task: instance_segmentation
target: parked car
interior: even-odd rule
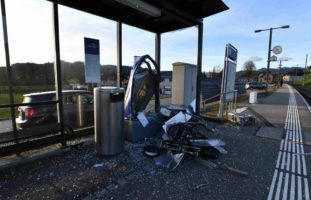
[[[83,90],[64,90],[62,94],[63,94],[63,103],[64,119],[64,123],[72,128],[78,127],[83,125],[90,125],[94,122],[93,109],[94,111],[93,102],[93,95],[91,92]],[[18,130],[19,129],[25,129],[33,127],[57,123],[57,111],[56,104],[49,104],[47,105],[36,105],[22,106],[18,107],[18,117],[16,120]],[[45,92],[32,93],[23,95],[23,103],[31,103],[48,101],[52,101],[56,99],[56,91],[49,91]],[[78,98],[81,102],[79,105]],[[82,110],[80,114],[80,110]]]
[[[267,84],[265,83],[251,82],[249,82],[245,84],[245,88],[246,90],[251,89],[257,89],[262,90],[267,88]]]

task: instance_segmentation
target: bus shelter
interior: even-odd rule
[[[1,142],[0,147],[0,155],[5,155],[24,151],[35,148],[57,143],[65,144],[67,140],[79,137],[93,132],[93,126],[86,129],[76,130],[74,134],[65,134],[63,104],[61,69],[60,41],[59,30],[59,22],[58,5],[65,6],[99,16],[105,18],[116,21],[117,39],[117,84],[121,87],[122,47],[122,24],[126,24],[135,27],[154,33],[155,37],[155,60],[160,67],[161,53],[161,34],[189,27],[196,26],[198,31],[197,56],[196,99],[196,113],[199,114],[200,110],[201,73],[202,63],[203,29],[203,18],[204,18],[229,9],[221,0],[185,0],[181,1],[177,0],[94,0],[90,1],[80,0],[49,0],[52,4],[54,42],[54,63],[56,98],[54,101],[47,101],[35,103],[18,103],[14,102],[13,94],[14,94],[13,88],[11,67],[9,51],[9,47],[6,17],[5,0],[1,0],[1,6],[6,64],[9,93],[9,104],[4,105],[0,105],[0,108],[10,108],[12,125],[13,129],[12,133],[14,136],[12,140]],[[58,132],[47,137],[33,137],[27,140],[24,138],[23,140],[19,139],[18,135],[20,131],[16,129],[16,117],[15,110],[18,106],[37,105],[45,105],[47,104],[53,104],[57,106]],[[155,110],[159,111],[160,106],[159,89],[159,85],[155,93]]]

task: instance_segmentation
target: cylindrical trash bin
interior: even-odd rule
[[[251,92],[250,91],[249,99],[249,103],[254,104],[258,103],[257,102],[257,94],[259,94],[255,91]]]
[[[94,103],[95,139],[95,148],[97,153],[101,155],[112,155],[120,153],[124,148],[124,89],[115,87],[98,87],[94,89]]]

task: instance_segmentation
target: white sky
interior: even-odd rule
[[[277,0],[269,1],[268,5],[261,0],[243,0],[239,1],[224,0],[231,10],[204,19],[203,70],[207,71],[216,65],[223,66],[223,61],[225,44],[231,43],[239,49],[238,64],[238,70],[245,61],[251,58],[256,60],[257,68],[265,67],[268,41],[268,32],[263,32],[255,35],[253,31],[258,28],[267,28],[271,26],[279,26],[289,23],[292,28],[285,30],[276,30],[273,35],[273,45],[283,45],[284,53],[280,56],[293,58],[284,66],[304,65],[305,54],[311,51],[311,35],[310,31],[311,23],[311,5],[310,0],[299,0],[300,4],[291,0]],[[7,19],[9,39],[11,63],[24,62],[33,62],[37,63],[52,62],[54,57],[53,50],[52,3],[42,0],[6,0]],[[101,64],[116,64],[116,22],[65,7],[60,6],[59,10],[61,59],[69,62],[84,61],[84,37],[100,39],[100,50]],[[197,29],[194,27],[162,35],[162,49],[161,62],[162,70],[170,70],[173,62],[181,61],[196,64],[197,42]],[[154,44],[155,34],[125,25],[123,29],[123,64],[132,65],[134,56],[146,54],[154,55]],[[0,66],[5,66],[3,41],[0,45]],[[2,42],[2,21],[1,23],[0,39]],[[272,67],[277,67],[277,63],[272,63]]]

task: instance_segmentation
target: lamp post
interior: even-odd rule
[[[266,80],[267,82],[266,93],[267,95],[268,90],[269,78],[270,62],[271,53],[272,37],[272,33],[274,29],[285,29],[291,27],[288,25],[284,25],[284,26],[272,28],[265,29],[261,29],[255,30],[255,33],[258,33],[264,31],[269,31],[269,41],[268,52],[267,67]]]

